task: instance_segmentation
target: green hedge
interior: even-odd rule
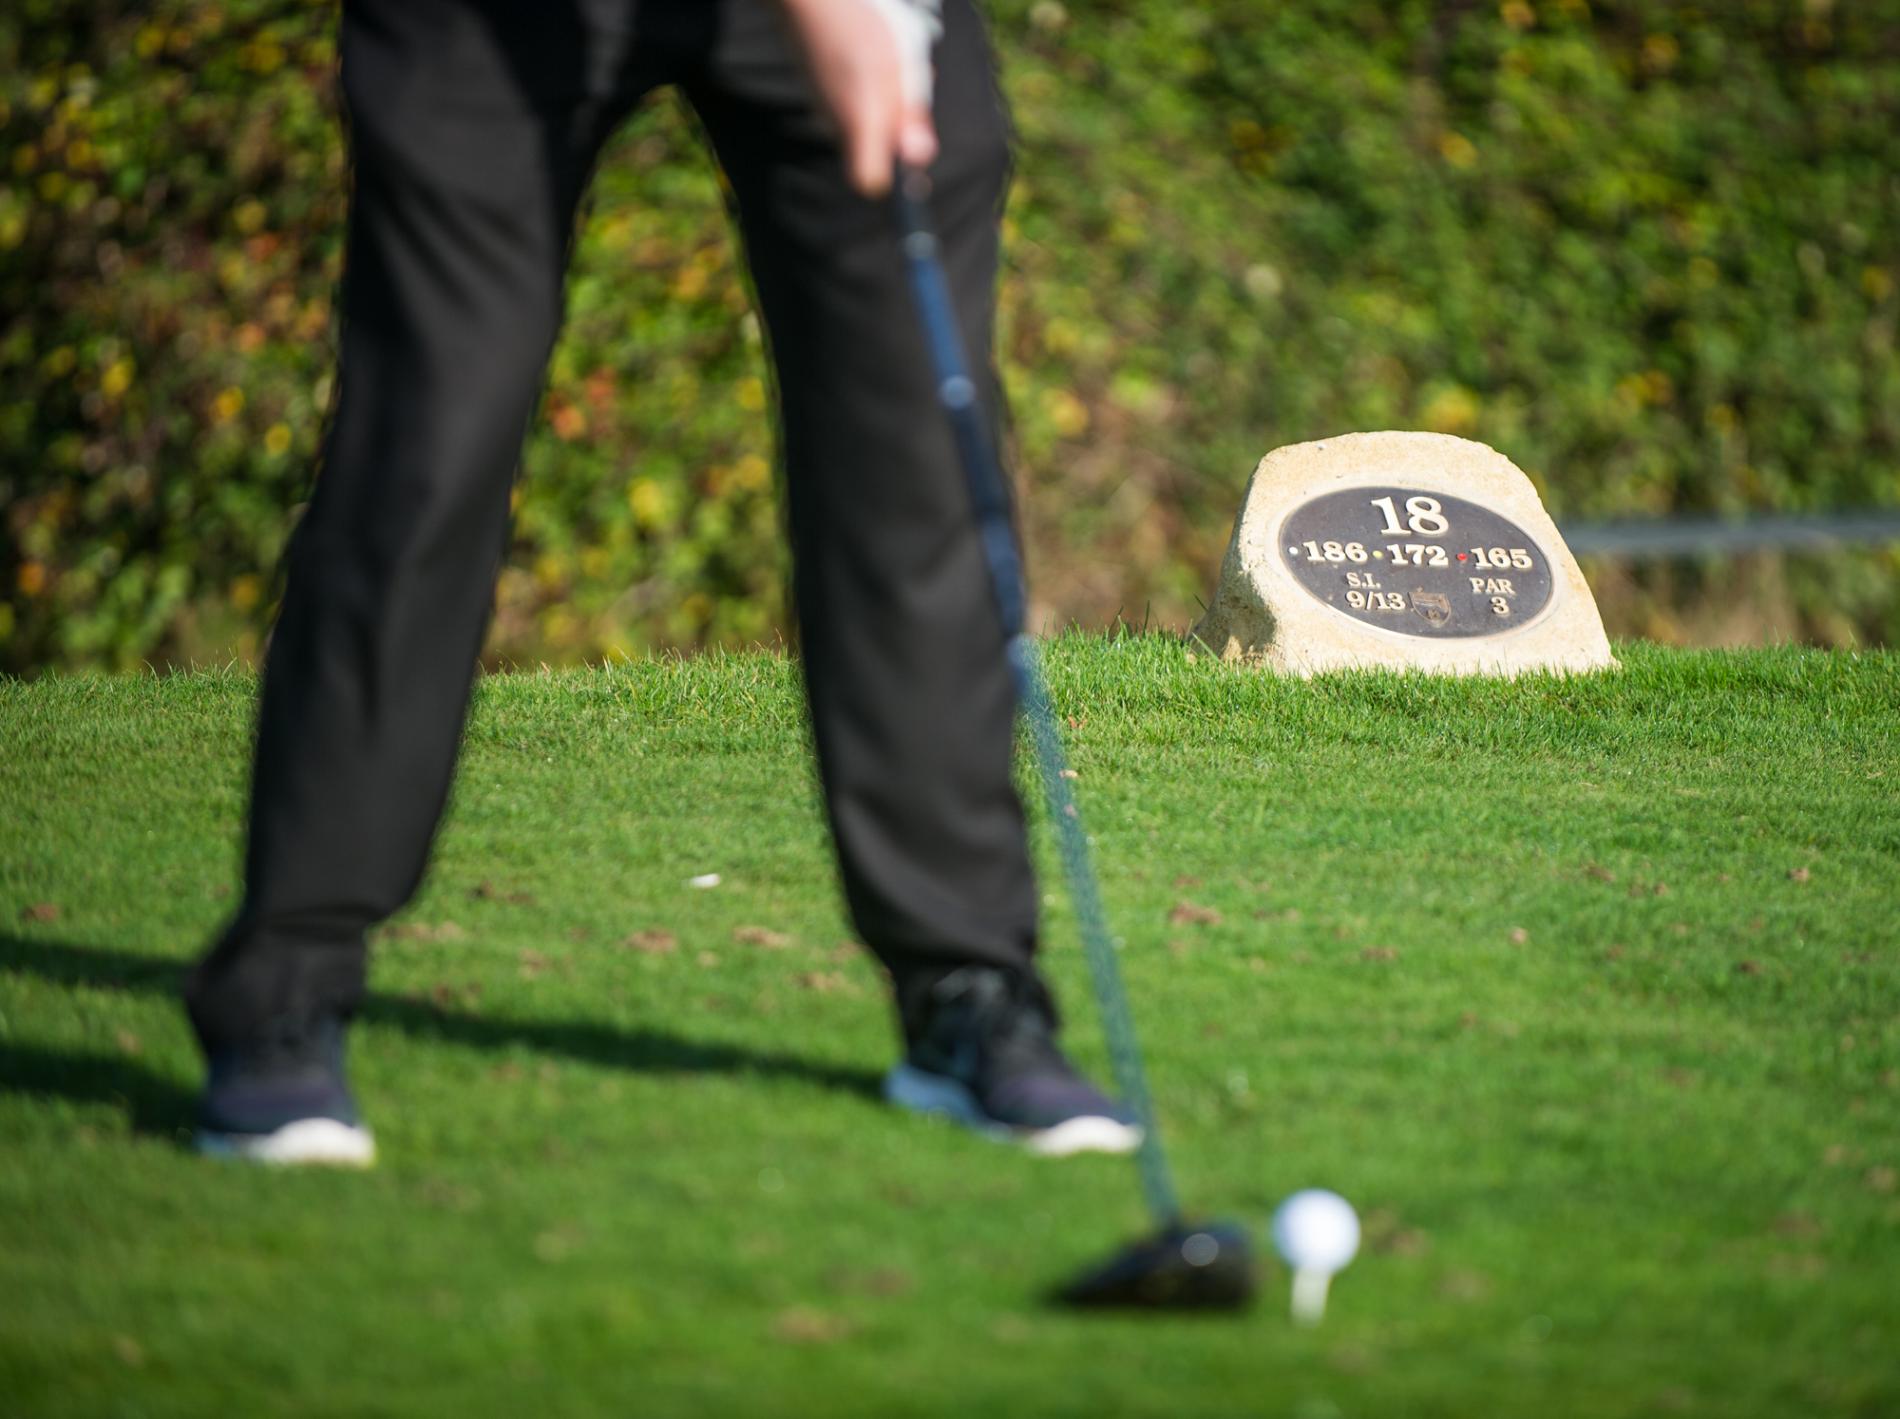
[[[1353,428],[1431,427],[1493,442],[1531,470],[1559,517],[1840,508],[1900,501],[1900,0],[1505,0],[1206,0],[1076,4],[1003,0],[991,9],[1024,145],[1009,221],[1003,345],[1043,614],[1187,623],[1217,561],[1246,472],[1266,448]],[[333,109],[333,6],[326,0],[11,0],[0,27],[0,667],[105,666],[254,653],[268,620],[277,557],[309,478],[331,382],[331,317],[347,176]],[[570,289],[570,317],[528,451],[491,653],[505,660],[597,658],[642,646],[768,639],[785,624],[765,372],[713,173],[678,108],[661,100],[622,133],[603,166]],[[1786,570],[1790,633],[1836,641],[1900,637],[1900,567],[1891,553],[1800,563]],[[1693,569],[1669,585],[1621,580],[1650,624]]]

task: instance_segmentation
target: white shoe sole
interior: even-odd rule
[[[1017,1129],[999,1123],[985,1115],[968,1089],[954,1080],[900,1063],[887,1074],[883,1094],[891,1104],[919,1114],[945,1117],[993,1140],[1014,1143],[1041,1157],[1060,1157],[1083,1153],[1127,1154],[1135,1150],[1141,1142],[1141,1129],[1104,1116],[1083,1115],[1043,1129]]]
[[[237,1159],[274,1166],[311,1165],[368,1169],[375,1161],[374,1137],[369,1129],[326,1118],[311,1118],[290,1123],[268,1134],[255,1135],[220,1133],[200,1130],[196,1137],[196,1149],[206,1156]]]

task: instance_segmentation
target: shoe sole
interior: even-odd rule
[[[1141,1143],[1141,1128],[1101,1115],[1082,1115],[1042,1129],[1012,1127],[985,1115],[972,1093],[957,1081],[900,1063],[889,1072],[883,1084],[886,1101],[913,1113],[947,1118],[994,1141],[1013,1143],[1040,1157],[1061,1157],[1084,1153],[1128,1154]]]
[[[234,1134],[199,1130],[195,1143],[198,1152],[206,1156],[235,1159],[273,1166],[298,1166],[309,1165],[368,1169],[375,1161],[374,1139],[369,1129],[332,1119],[314,1118],[295,1121],[267,1134]]]

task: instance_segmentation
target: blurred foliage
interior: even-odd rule
[[[1209,0],[1189,7],[1156,0],[1001,0],[990,8],[1023,146],[1008,222],[1002,342],[1043,618],[1188,623],[1214,572],[1246,474],[1268,447],[1352,429],[1426,427],[1492,442],[1530,470],[1558,517],[1847,508],[1900,502],[1900,0],[1396,0]],[[331,308],[348,184],[334,95],[332,0],[9,0],[0,29],[0,668],[105,665],[254,654],[269,618],[278,555],[312,473],[333,378]],[[765,368],[715,175],[677,104],[659,99],[617,137],[602,166],[570,285],[570,313],[517,494],[516,550],[501,584],[491,656],[514,660],[599,658],[639,646],[768,639],[785,624]],[[1772,582],[1779,633],[1835,642],[1900,639],[1900,564],[1893,550],[1779,564],[1770,577],[1719,567],[1614,576],[1625,628],[1680,635],[1683,597],[1745,602]]]

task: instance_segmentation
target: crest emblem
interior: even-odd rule
[[[1452,610],[1449,598],[1440,593],[1417,591],[1412,594],[1411,603],[1417,614],[1433,627],[1443,626],[1451,620]]]

